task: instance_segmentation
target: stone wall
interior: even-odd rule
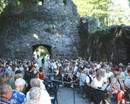
[[[1,13],[0,20],[0,58],[12,58],[10,59],[18,58],[16,59],[32,58],[33,51],[32,46],[39,44],[47,45],[51,46],[51,53],[53,58],[56,58],[56,54],[57,54],[63,58],[68,58],[66,57],[74,58],[78,56],[79,44],[80,41],[78,32],[79,22],[80,18],[77,12],[76,7],[71,0],[66,0],[66,4],[64,4],[63,0],[44,0],[44,2],[41,6],[37,5],[37,1],[35,0],[27,0],[20,0],[22,1],[18,9],[15,5],[7,6],[2,14]],[[29,2],[30,2],[32,3],[28,6]],[[28,2],[28,3],[25,3],[25,1]]]
[[[128,64],[126,63],[130,62],[130,43],[130,27],[128,26],[120,25],[122,26],[112,26],[105,29],[100,29],[96,26],[98,25],[92,25],[97,23],[92,20],[92,18],[81,18],[80,25],[80,33],[81,45],[81,49],[80,49],[82,53],[81,55],[82,57],[88,59],[86,60],[101,61],[111,61],[117,64],[120,63]],[[95,29],[96,28],[98,29]]]

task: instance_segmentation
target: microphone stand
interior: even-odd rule
[[[73,104],[75,104],[75,83],[73,78],[72,82],[73,86]]]
[[[74,104],[75,104],[75,88],[73,86],[73,100]],[[73,84],[74,84],[74,83],[73,82]]]

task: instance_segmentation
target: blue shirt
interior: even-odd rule
[[[7,70],[2,71],[2,69],[0,69],[0,75],[4,77],[6,77],[8,74]]]
[[[11,102],[13,102],[13,104],[23,104],[25,100],[25,96],[22,92],[15,90],[13,90],[12,93]]]

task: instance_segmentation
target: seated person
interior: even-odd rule
[[[39,79],[37,78],[32,78],[30,81],[31,88],[35,87],[39,87],[41,90],[40,89],[41,94],[40,99],[38,104],[44,104],[42,103],[51,104],[50,96],[49,95],[47,91],[47,90],[41,88],[41,84]],[[26,100],[29,101],[31,99],[30,92],[29,90],[26,95]]]
[[[130,70],[128,70],[128,76],[126,78],[124,82],[126,91],[125,94],[125,98],[126,102],[130,102],[130,95],[129,97],[130,91]]]
[[[33,87],[30,89],[29,96],[30,94],[30,99],[23,104],[40,104],[39,100],[40,102],[41,90],[39,87]],[[44,102],[43,101],[43,103],[44,103]]]
[[[14,104],[23,104],[25,100],[25,96],[23,92],[22,94],[22,92],[26,83],[24,79],[20,78],[18,78],[17,80],[16,78],[15,85],[15,91],[14,89],[12,93],[11,102]]]
[[[102,74],[96,74],[96,76],[93,80],[91,84],[91,85],[93,88],[92,95],[94,104],[101,104],[99,103],[103,100],[105,100],[105,92],[103,90],[105,89],[102,89],[103,85],[104,85],[104,81],[102,76],[100,75]]]
[[[12,97],[12,89],[10,85],[6,84],[2,84],[0,87],[0,104],[14,104],[10,101],[11,95]]]
[[[104,82],[103,77],[99,74],[98,73],[92,82],[92,84],[91,84],[93,88],[101,90],[103,86]]]
[[[124,84],[121,78],[120,77],[120,72],[117,72],[116,71],[115,76],[112,80],[111,84],[111,88],[112,94],[116,94],[116,96],[118,104],[120,104],[120,101],[121,103],[123,99],[122,98],[122,97],[124,93]]]

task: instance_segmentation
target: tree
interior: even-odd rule
[[[7,4],[7,1],[5,0],[1,0],[0,3],[0,13],[1,13]]]
[[[0,15],[1,13],[5,7],[9,4],[15,5],[19,6],[20,0],[0,0]]]
[[[112,0],[112,1],[109,6],[108,11],[108,26],[113,25],[113,24],[116,25],[122,25],[120,24],[130,25],[130,12],[129,1],[127,0],[123,0],[123,3],[122,0]]]
[[[73,0],[73,2],[77,5],[78,11],[81,16],[90,16],[96,18],[98,18],[100,22],[102,27],[106,26],[105,22],[107,17],[108,17],[108,12],[107,11],[109,4],[111,1],[112,0]]]

